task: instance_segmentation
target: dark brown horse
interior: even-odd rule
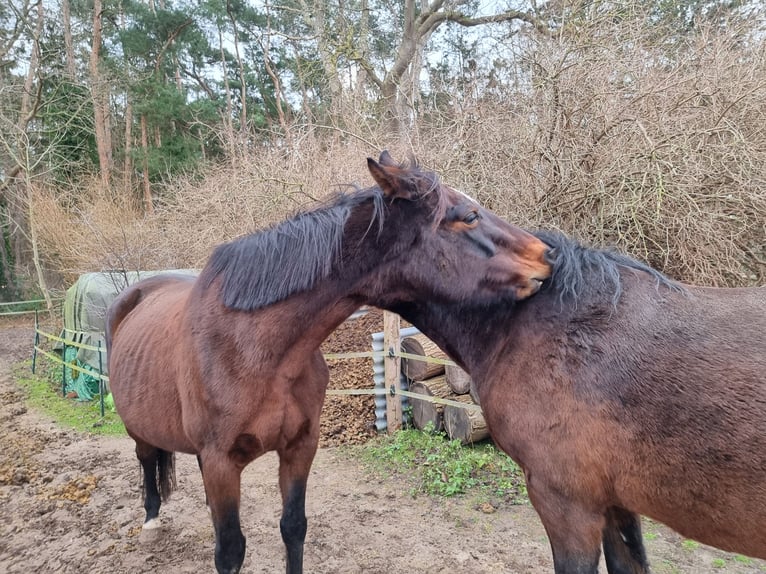
[[[240,475],[246,465],[265,452],[275,450],[280,458],[279,481],[284,506],[280,527],[286,550],[287,573],[300,573],[307,522],[304,507],[307,478],[318,443],[320,414],[328,381],[328,369],[318,349],[324,338],[365,301],[393,295],[400,300],[429,299],[447,306],[463,300],[507,303],[533,295],[550,273],[545,242],[497,218],[465,196],[439,183],[437,175],[414,167],[399,167],[384,151],[379,162],[369,159],[367,165],[378,186],[341,195],[333,202],[217,248],[197,280],[177,276],[155,277],[129,287],[110,306],[107,323],[110,383],[116,407],[135,445],[144,473],[146,529],[156,526],[161,499],[173,487],[173,452],[197,454],[216,535],[215,564],[219,572],[238,572],[244,559],[245,543],[239,521]]]
[[[542,233],[538,236],[552,248],[553,275],[536,295],[512,305],[499,298],[495,303],[399,299],[394,295],[370,302],[397,312],[432,338],[473,376],[493,440],[524,469],[530,499],[546,528],[552,548],[556,574],[596,574],[602,545],[610,574],[648,573],[639,514],[661,521],[685,536],[726,550],[766,559],[766,287],[733,289],[679,285],[633,259],[610,252],[586,248],[558,234]]]

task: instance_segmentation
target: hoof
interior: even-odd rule
[[[145,522],[142,527],[142,530],[147,531],[160,529],[162,526],[159,518],[154,518]]]
[[[155,542],[160,539],[162,534],[162,530],[159,524],[159,521],[155,519],[156,520],[150,521],[156,524],[148,526],[145,524],[140,533],[138,539],[141,544],[151,544]]]

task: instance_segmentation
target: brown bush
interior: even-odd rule
[[[40,240],[52,264],[69,273],[120,266],[130,268],[200,267],[214,245],[283,218],[327,195],[340,183],[371,184],[364,160],[387,146],[398,159],[412,151],[422,163],[441,172],[446,182],[465,191],[510,220],[526,227],[555,227],[598,245],[614,245],[685,281],[711,285],[763,284],[766,271],[766,50],[753,29],[736,22],[679,37],[649,23],[645,15],[606,15],[563,27],[556,37],[528,36],[520,43],[515,82],[471,91],[463,86],[423,109],[406,143],[365,135],[370,141],[339,131],[319,131],[318,126],[294,126],[290,139],[294,147],[261,147],[233,164],[210,168],[201,179],[180,179],[158,191],[156,213],[144,217],[131,201],[90,188],[75,209],[59,197],[39,198],[34,212],[40,219]],[[357,134],[380,133],[361,124]]]

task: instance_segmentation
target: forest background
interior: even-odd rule
[[[200,268],[215,244],[263,227],[309,206],[346,184],[370,185],[365,158],[388,148],[398,160],[410,155],[508,220],[528,228],[558,228],[592,244],[615,246],[680,279],[700,284],[723,286],[763,284],[766,277],[766,4],[758,0],[272,0],[6,0],[0,8],[0,299],[11,300],[38,295],[49,298],[85,271]]]

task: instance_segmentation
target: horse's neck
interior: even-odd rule
[[[275,320],[270,323],[274,326],[270,336],[275,340],[280,340],[284,348],[292,348],[298,353],[309,353],[318,348],[324,340],[360,306],[358,302],[344,297],[318,297],[312,294],[295,296],[279,305],[279,309],[275,308]]]
[[[420,330],[470,373],[483,372],[491,362],[502,342],[503,334],[512,320],[514,310],[511,305],[498,305],[494,307],[472,308],[445,307],[426,302],[415,305],[406,305],[393,309]]]

